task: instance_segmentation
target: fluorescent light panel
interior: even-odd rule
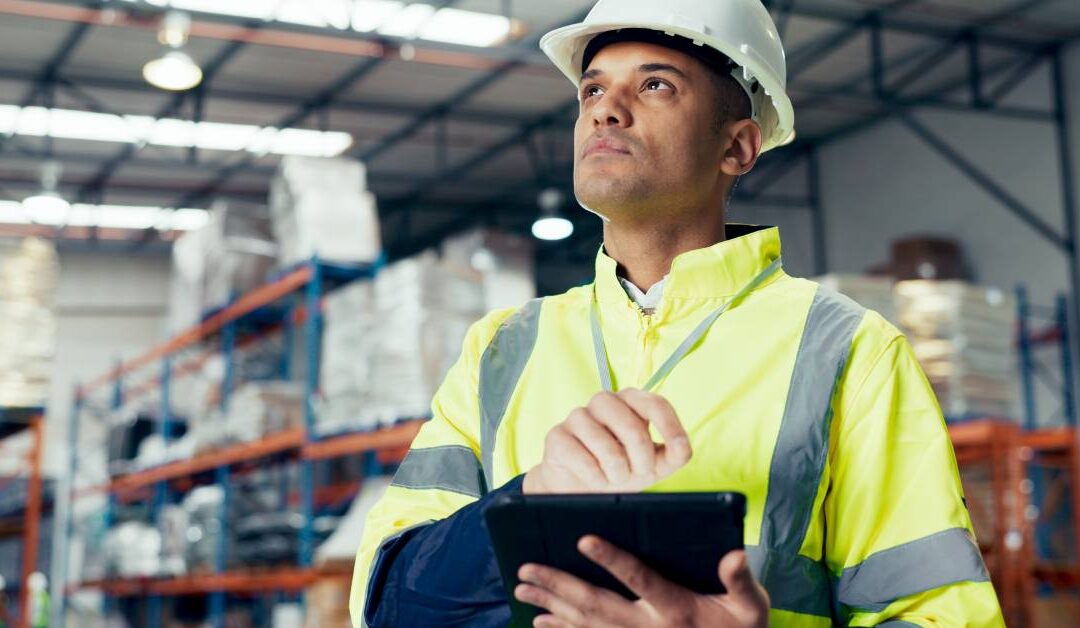
[[[149,4],[181,10],[283,22],[315,27],[362,32],[377,32],[384,35],[413,38],[479,47],[490,47],[505,41],[513,28],[512,20],[497,14],[446,8],[437,10],[430,4],[418,2],[410,3],[393,0],[146,0]],[[133,3],[138,0],[126,0]]]
[[[62,109],[0,105],[0,134],[18,135],[167,146],[228,151],[245,151],[254,153],[330,157],[340,155],[352,144],[352,135],[342,132],[291,128],[281,129],[250,125],[193,121],[169,118],[155,119],[149,116],[121,115]]]
[[[101,205],[75,204],[65,216],[32,216],[21,203],[12,201],[0,201],[0,224],[41,224],[52,226],[92,227],[126,229],[144,229],[155,227],[163,231],[176,230],[185,231],[197,229],[205,225],[209,219],[208,210],[193,208],[183,208],[172,210],[160,207],[148,206]]]

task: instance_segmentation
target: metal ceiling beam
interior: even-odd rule
[[[880,109],[864,118],[844,125],[821,135],[805,138],[806,143],[822,145],[834,142],[887,120],[904,111],[921,106],[925,103],[935,104],[948,94],[966,87],[968,83],[950,78],[936,83],[923,91],[919,95],[903,99],[892,99],[882,100]],[[1012,59],[991,65],[983,70],[984,79],[989,80],[1014,67]],[[1042,49],[1041,54],[1046,55],[1057,49],[1058,44],[1050,44]],[[975,110],[969,106],[965,110],[983,113],[992,112],[993,108],[986,110]]]
[[[100,192],[115,172],[138,152],[141,146],[134,144],[128,144],[113,157],[102,165],[97,174],[79,189],[76,198],[76,202],[86,202],[91,196]],[[203,69],[203,84],[209,84],[215,76],[245,45],[243,41],[234,41],[223,46],[211,61],[207,63]],[[183,105],[188,96],[194,92],[188,91],[178,93],[171,96],[166,103],[153,117],[157,119],[176,115]],[[252,24],[251,29],[257,29],[259,24]]]
[[[389,202],[385,211],[391,213],[414,203],[442,183],[463,178],[465,174],[485,164],[509,150],[523,144],[539,130],[565,118],[568,110],[577,108],[578,102],[575,98],[555,107],[501,141],[481,151],[476,155],[453,167],[418,183],[412,191]]]
[[[86,93],[87,89],[121,92],[123,97],[131,95],[158,96],[162,93],[144,81],[128,80],[102,76],[64,74],[57,77],[59,84],[69,89],[81,91],[83,96],[74,96],[91,110],[107,113],[133,113],[107,106],[98,99]],[[304,102],[295,95],[260,91],[215,87],[209,95],[214,103],[228,102],[232,103],[295,108]],[[414,117],[423,114],[428,108],[407,102],[382,101],[376,102],[336,99],[327,110],[332,114],[336,112],[352,112],[366,114],[403,116]],[[446,114],[449,119],[462,122],[485,124],[493,126],[518,126],[527,122],[527,117],[507,111],[486,110],[469,108],[469,110],[454,110]],[[0,81],[32,82],[37,78],[33,72],[0,68]],[[99,101],[95,106],[88,103],[89,97]]]
[[[272,125],[277,128],[283,128],[295,126],[309,116],[331,103],[339,96],[377,68],[382,62],[384,58],[370,58],[360,62],[330,85],[308,100],[295,110],[285,115]],[[202,202],[215,194],[219,188],[236,174],[251,167],[258,157],[252,154],[247,154],[237,161],[222,168],[214,178],[199,188],[189,192],[178,198],[170,207],[180,207]]]
[[[1071,239],[1062,237],[1055,228],[1046,223],[1037,213],[1002,187],[992,177],[966,158],[945,139],[920,122],[908,112],[900,112],[897,117],[906,127],[965,176],[970,179],[1029,226],[1063,251],[1068,251],[1072,246]]]
[[[511,47],[519,56],[503,63],[490,72],[473,81],[427,109],[403,127],[375,145],[352,153],[352,154],[367,164],[399,143],[413,135],[429,123],[464,105],[479,93],[507,75],[513,70],[524,65],[525,52],[534,50],[538,44],[540,37],[550,29],[542,29],[540,34],[518,43]],[[572,16],[553,25],[552,28],[584,19],[587,12],[577,12]]]
[[[358,57],[382,57],[387,47],[397,49],[407,45],[415,49],[414,62],[488,70],[504,61],[522,58],[511,47],[483,47],[415,39],[378,33],[304,25],[280,21],[259,21],[264,27],[257,33],[240,31],[251,22],[253,18],[184,9],[192,19],[191,37],[197,39],[211,39],[227,41],[243,41],[250,44]],[[50,0],[35,2],[20,0],[0,0],[0,13],[71,22],[85,21],[117,28],[147,29],[145,15],[161,13],[164,9],[159,3],[143,2],[116,4],[111,8],[121,13],[118,19],[116,12],[107,16],[103,10],[83,12],[80,0]],[[543,66],[547,60],[537,49],[528,52],[524,60],[529,66]],[[439,3],[428,0],[438,8],[442,8]],[[460,0],[450,0],[446,6],[453,4]],[[43,9],[34,5],[50,5]]]
[[[944,26],[896,15],[881,15],[881,27],[886,30],[949,40],[955,38],[958,34],[968,30],[968,26],[954,27]],[[840,9],[830,5],[810,0],[801,0],[793,5],[792,12],[795,15],[851,25],[863,24],[864,14]],[[1043,43],[1022,38],[987,33],[982,37],[985,43],[1006,48],[1031,51]],[[963,22],[964,18],[958,15],[957,20]]]
[[[458,166],[419,183],[412,192],[393,199],[384,206],[383,213],[389,214],[407,209],[443,182],[461,178],[470,170],[527,141],[537,129],[551,124],[550,117],[553,112],[547,112],[525,126],[518,132],[501,141]],[[992,25],[1001,20],[1009,18],[1049,0],[1025,0],[981,20],[984,25]],[[860,72],[858,76],[831,86],[823,86],[816,96],[842,97],[855,85],[862,83],[865,79],[865,73]],[[877,23],[888,13],[885,9],[897,10],[910,4],[912,0],[901,0],[881,10],[869,12],[852,27],[861,29]],[[948,46],[954,47],[963,41],[962,35],[973,31],[968,29],[964,31],[954,31]],[[895,65],[906,64],[911,57],[928,57],[923,50],[896,60]],[[833,33],[822,37],[820,41],[836,44],[839,40]],[[576,104],[576,99],[562,104],[553,111],[563,111]],[[1043,112],[1032,112],[1026,111],[1021,113],[1031,117],[1048,116]],[[887,70],[890,64],[882,64],[877,70]],[[822,50],[812,42],[806,46]],[[800,102],[795,102],[796,109],[804,105]],[[871,99],[869,103],[877,104],[877,99]],[[946,101],[941,106],[950,106]]]
[[[50,56],[48,60],[31,80],[32,84],[30,88],[19,101],[19,106],[24,107],[34,104],[43,91],[50,90],[64,64],[77,47],[91,30],[91,24],[79,23],[70,29],[60,44]],[[0,152],[4,149],[11,137],[0,137]],[[96,1],[92,4],[101,4]]]
[[[869,28],[881,30],[880,18],[884,15],[901,10],[924,0],[894,0],[890,4],[866,12],[855,21],[846,25],[835,32],[810,42],[792,50],[787,56],[789,85],[794,83],[797,78],[824,59],[831,53],[856,37]]]
[[[886,83],[885,94],[899,93],[912,82],[917,80],[935,68],[947,58],[961,49],[960,44],[969,41],[985,41],[987,36],[983,33],[984,29],[989,28],[1024,14],[1040,6],[1056,0],[1021,0],[980,19],[969,26],[959,30],[927,54],[924,60],[890,83],[882,76],[882,82]]]

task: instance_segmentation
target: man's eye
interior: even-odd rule
[[[596,85],[592,85],[583,89],[582,94],[583,98],[587,98],[598,95],[602,94],[603,89]]]
[[[670,90],[671,88],[667,83],[661,80],[657,79],[651,79],[646,82],[645,87],[647,91],[653,91]]]

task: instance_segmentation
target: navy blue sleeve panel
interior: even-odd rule
[[[364,612],[365,620],[371,628],[399,626],[433,626],[506,627],[510,620],[510,611],[483,514],[489,504],[499,495],[520,493],[524,475],[520,476],[441,521],[412,529],[384,546],[376,556]]]

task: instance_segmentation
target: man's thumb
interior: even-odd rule
[[[727,590],[728,594],[734,597],[751,600],[761,596],[761,592],[756,584],[752,573],[749,567],[745,550],[734,550],[724,556],[719,565],[719,576],[722,583]]]

